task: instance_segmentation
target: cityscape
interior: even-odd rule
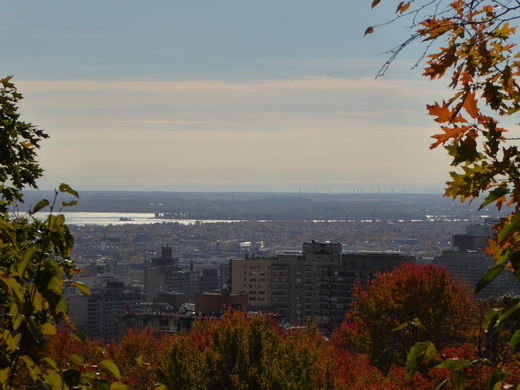
[[[0,390],[520,390],[520,55],[517,36],[520,0],[444,0],[364,1],[266,0],[259,2],[228,0],[84,1],[27,1],[2,3],[0,74]]]
[[[438,195],[404,194],[264,194],[260,193],[228,194],[125,193],[116,195],[124,199],[110,215],[130,215],[134,217],[112,217],[111,224],[99,216],[113,204],[114,193],[85,193],[80,199],[79,212],[66,212],[75,241],[73,256],[82,272],[73,279],[88,286],[92,294],[88,296],[72,288],[66,291],[71,318],[77,327],[94,339],[119,342],[129,328],[153,329],[158,332],[179,332],[201,316],[219,318],[228,306],[246,312],[273,313],[279,320],[281,325],[291,327],[314,321],[320,330],[329,335],[343,322],[351,304],[357,283],[366,283],[378,273],[388,272],[405,262],[440,265],[472,286],[478,282],[493,261],[484,251],[496,220],[492,215],[445,199]],[[503,275],[480,294],[487,297],[518,293],[514,277]],[[28,194],[28,199],[49,195],[43,191]],[[158,205],[169,212],[152,212]],[[326,214],[327,220],[310,219]],[[238,221],[237,202],[243,219]],[[299,204],[294,210],[287,204]],[[75,219],[83,223],[74,226]],[[404,215],[406,219],[392,219]]]

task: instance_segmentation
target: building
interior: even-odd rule
[[[249,298],[249,309],[254,311],[261,310],[267,310],[271,308],[271,267],[273,262],[273,258],[252,258],[246,255],[245,259],[235,259],[231,260],[231,290],[233,294],[247,294]]]
[[[220,282],[217,268],[204,268],[200,274],[199,283],[199,291],[203,293],[206,292],[215,292],[220,290]]]
[[[195,311],[197,314],[208,315],[216,315],[220,314],[228,308],[241,311],[246,311],[248,308],[248,298],[247,294],[231,294],[230,290],[223,290],[219,293],[209,293],[197,294],[195,298]]]
[[[171,257],[171,247],[162,247],[162,256],[159,258],[152,258],[149,266],[144,267],[144,290],[147,302],[151,302],[155,301],[157,293],[162,292],[175,292],[185,294],[188,301],[193,301],[195,294],[199,292],[199,273],[192,271],[185,271],[180,268],[177,260]]]
[[[314,241],[304,244],[301,252],[286,253],[270,258],[255,258],[233,259],[231,263],[232,293],[246,293],[249,297],[249,310],[271,310],[280,318],[291,323],[304,323],[309,319],[314,320],[321,329],[329,333],[342,322],[352,300],[354,289],[359,281],[366,281],[374,277],[376,273],[388,271],[404,262],[414,262],[415,258],[395,252],[377,252],[343,253],[341,243],[318,243]]]
[[[68,314],[77,327],[88,334],[91,339],[102,339],[108,342],[114,340],[118,341],[118,319],[122,314],[126,313],[131,305],[141,302],[142,296],[139,289],[126,287],[123,282],[115,280],[106,280],[106,285],[102,287],[96,287],[91,290],[91,295],[89,296],[79,294],[68,296]]]
[[[484,224],[477,224],[466,226],[466,234],[457,234],[453,235],[453,243],[451,249],[442,251],[441,256],[433,258],[432,263],[439,266],[445,267],[454,277],[462,279],[472,287],[475,286],[494,262],[491,256],[485,253],[485,249],[487,245],[487,240],[490,239],[493,233],[493,227],[498,221],[495,219],[487,219]],[[520,294],[520,285],[511,271],[504,270],[499,276],[482,290],[478,295],[482,297],[497,297],[507,294],[511,294],[515,295]]]

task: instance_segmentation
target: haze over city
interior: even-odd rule
[[[450,164],[442,150],[429,151],[430,137],[437,130],[434,122],[426,114],[425,105],[444,95],[445,85],[420,79],[421,69],[410,70],[421,52],[412,47],[397,59],[384,78],[374,78],[387,56],[383,52],[402,42],[408,31],[397,23],[363,39],[365,27],[385,21],[390,12],[384,7],[371,11],[369,2],[347,1],[276,1],[246,2],[233,0],[185,2],[160,0],[149,3],[138,1],[40,2],[32,0],[23,3],[5,2],[0,22],[3,50],[0,66],[3,75],[11,75],[25,99],[21,106],[22,118],[46,130],[52,138],[44,142],[39,157],[46,174],[39,187],[46,190],[65,182],[80,190],[341,192],[374,192],[441,193]]]

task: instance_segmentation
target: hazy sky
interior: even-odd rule
[[[384,78],[373,79],[386,57],[382,52],[402,42],[408,30],[396,25],[363,38],[365,27],[388,19],[396,4],[371,11],[369,0],[182,0],[88,0],[10,1],[2,1],[0,20],[0,76],[11,75],[25,97],[21,111],[24,119],[46,129],[52,138],[44,142],[39,158],[46,172],[40,188],[54,188],[64,181],[79,190],[108,190],[350,192],[362,187],[366,191],[441,192],[450,166],[443,150],[429,151],[430,137],[437,129],[426,113],[425,105],[447,93],[443,85],[422,80],[420,69],[410,70],[419,54],[419,48],[411,48],[394,64]]]

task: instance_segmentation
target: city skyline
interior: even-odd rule
[[[50,189],[64,182],[79,190],[239,191],[298,192],[352,192],[361,188],[412,193],[441,193],[450,165],[442,150],[429,151],[430,137],[437,130],[434,122],[427,116],[425,105],[446,94],[445,84],[421,79],[420,69],[410,70],[421,53],[412,47],[398,58],[384,78],[373,78],[388,56],[381,53],[400,43],[407,36],[403,26],[393,25],[363,39],[365,27],[387,20],[393,10],[390,6],[371,12],[369,2],[268,1],[252,4],[229,0],[218,4],[206,0],[194,3],[158,1],[150,5],[138,1],[82,4],[59,1],[44,5],[32,0],[23,7],[15,3],[6,4],[2,20],[4,54],[0,60],[1,76],[14,75],[13,80],[25,98],[21,105],[22,119],[47,130],[51,138],[43,142],[39,160],[46,171],[39,188]]]

